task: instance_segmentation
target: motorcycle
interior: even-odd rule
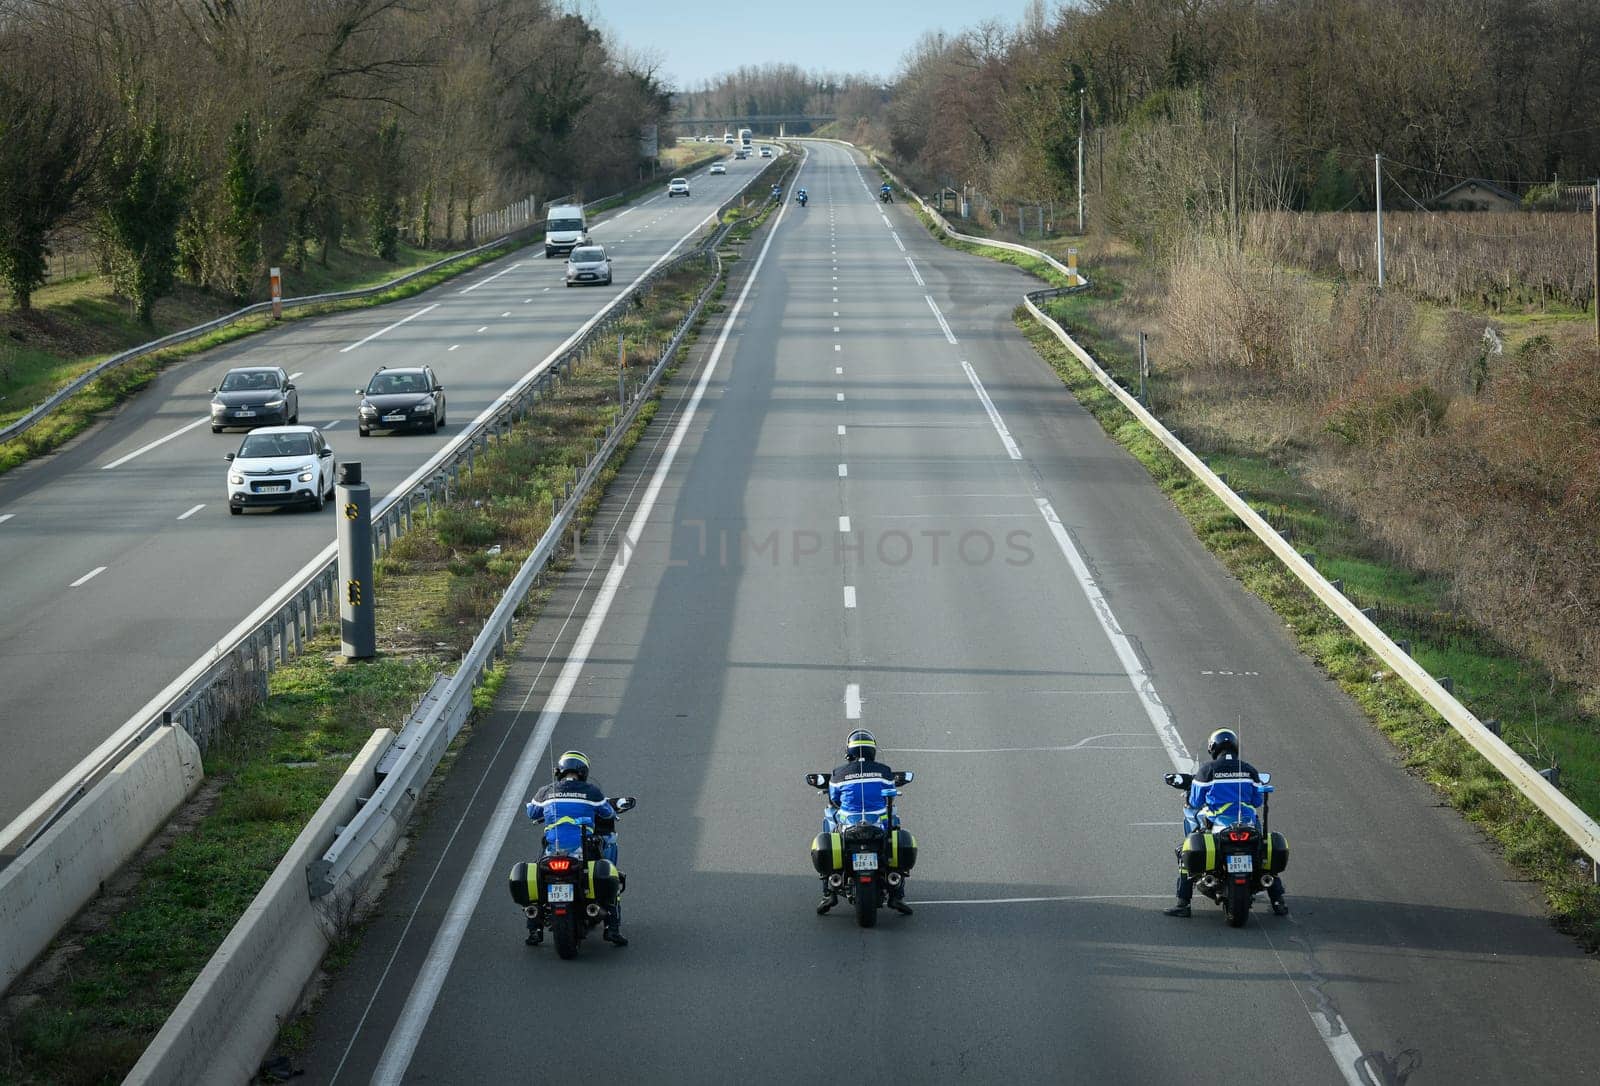
[[[892,191],[888,189],[881,189],[879,193],[880,202],[888,204],[893,202],[893,198]]]
[[[796,198],[801,207],[806,207],[808,200],[808,196],[802,192]]]
[[[859,927],[868,928],[876,925],[877,911],[886,903],[891,893],[903,893],[904,883],[916,863],[917,847],[914,836],[894,824],[894,799],[914,778],[913,772],[894,772],[894,786],[883,790],[888,812],[880,823],[853,823],[817,835],[812,844],[812,862],[830,900],[843,896],[850,901]],[[807,784],[827,794],[831,779],[830,773],[810,773],[804,777]],[[817,908],[820,915],[833,906],[826,904]]]
[[[550,928],[559,958],[572,959],[589,930],[604,921],[608,908],[617,905],[626,885],[625,875],[603,855],[604,840],[592,825],[565,817],[545,828],[545,854],[535,863],[519,862],[513,866],[509,878],[511,894],[529,921],[529,933]],[[608,799],[618,815],[636,806],[637,798],[624,796]]]
[[[1246,923],[1255,895],[1270,888],[1287,866],[1289,849],[1285,836],[1269,830],[1267,797],[1274,791],[1269,773],[1261,773],[1260,781],[1220,782],[1213,784],[1208,804],[1195,813],[1197,828],[1186,836],[1178,852],[1185,872],[1193,879],[1196,890],[1222,907],[1228,925],[1240,928]],[[1188,784],[1181,774],[1169,774],[1165,780],[1174,787],[1188,789]],[[1221,802],[1219,793],[1230,786],[1236,795],[1230,802]]]

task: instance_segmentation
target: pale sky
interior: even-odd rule
[[[941,30],[954,33],[994,17],[1014,26],[1023,16],[1025,0],[978,0],[964,3],[948,0],[794,0],[787,2],[709,2],[702,0],[674,3],[663,0],[586,0],[579,8],[594,15],[610,37],[629,49],[650,53],[660,61],[660,71],[676,89],[684,90],[745,64],[792,63],[804,69],[846,74],[865,73],[892,78],[907,50],[925,30]]]

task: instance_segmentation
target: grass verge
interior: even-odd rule
[[[271,675],[269,699],[206,755],[205,806],[164,851],[138,864],[119,908],[59,936],[40,967],[13,990],[0,1023],[0,1081],[22,1084],[116,1082],[130,1069],[374,728],[398,725],[437,672],[453,666],[549,524],[554,494],[578,473],[617,408],[616,339],[582,358],[530,418],[480,456],[447,505],[434,506],[380,561],[377,580],[380,656],[362,665],[340,665],[336,627],[323,629],[300,657]],[[631,381],[644,377],[710,274],[693,267],[661,280],[620,326]],[[655,412],[655,400],[646,403],[577,515],[586,526],[605,489]],[[486,707],[499,678],[493,675],[474,701]],[[531,614],[545,599],[537,589],[523,611]]]

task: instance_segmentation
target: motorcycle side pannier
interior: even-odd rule
[[[842,835],[836,832],[818,834],[811,845],[811,855],[814,868],[818,874],[824,876],[845,870],[845,852],[843,846]]]
[[[1281,873],[1287,866],[1289,855],[1289,846],[1285,836],[1277,832],[1270,832],[1263,844],[1263,870],[1275,875]]]
[[[538,903],[538,892],[537,883],[538,871],[536,862],[519,862],[512,867],[509,877],[509,884],[512,897],[519,906],[524,907]]]
[[[603,906],[616,905],[621,893],[622,881],[621,873],[616,866],[608,861],[603,859],[587,862],[587,885],[586,892],[589,899]]]
[[[885,844],[885,853],[888,867],[904,874],[910,872],[915,865],[918,851],[916,840],[911,833],[902,829],[896,829],[891,831]]]
[[[1210,871],[1216,864],[1215,840],[1210,834],[1197,831],[1186,837],[1181,847],[1180,863],[1185,872],[1192,877],[1198,877]]]

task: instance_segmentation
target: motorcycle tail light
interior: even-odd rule
[[[557,857],[549,859],[548,864],[549,870],[556,872],[566,872],[572,867],[573,863],[572,859],[567,857]]]
[[[1231,831],[1226,835],[1230,841],[1237,842],[1242,842],[1250,840],[1251,836],[1250,831]]]

